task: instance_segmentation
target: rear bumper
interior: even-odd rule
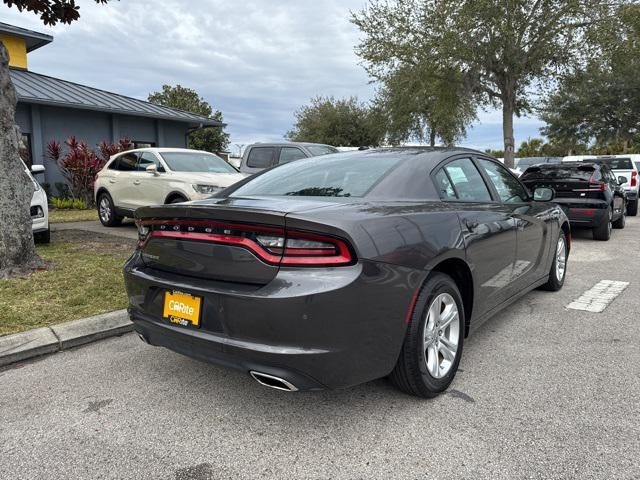
[[[191,357],[248,372],[252,370],[283,378],[301,390],[347,387],[387,375],[394,367],[404,338],[406,313],[413,293],[426,274],[405,268],[367,262],[347,267],[316,269],[312,268],[282,269],[271,282],[261,287],[199,279],[155,270],[141,265],[135,254],[125,267],[125,281],[130,301],[129,313],[137,331],[151,344],[165,347]],[[171,324],[161,316],[164,291],[176,289],[202,298],[201,328],[196,329]]]
[[[601,200],[570,198],[572,199],[558,199],[554,200],[563,210],[567,216],[572,227],[581,227],[592,228],[597,226],[608,218],[608,210],[609,206],[606,201]]]

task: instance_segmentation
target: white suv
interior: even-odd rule
[[[34,192],[31,199],[30,210],[32,221],[32,229],[35,243],[50,243],[50,229],[48,215],[48,199],[45,191],[36,180],[33,175],[45,172],[45,167],[41,165],[32,165],[31,170],[23,163],[25,171],[28,174],[34,185]]]
[[[98,174],[94,186],[94,192],[100,220],[103,225],[110,227],[118,225],[124,217],[132,217],[135,210],[139,207],[158,204],[176,203],[206,198],[246,177],[217,155],[202,151],[172,148],[143,148],[123,152],[113,156]]]

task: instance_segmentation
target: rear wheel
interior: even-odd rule
[[[609,207],[607,215],[601,222],[597,227],[593,228],[593,236],[594,240],[607,241],[610,239],[612,227],[612,209],[613,208]]]
[[[612,223],[613,228],[620,229],[624,229],[626,224],[626,217],[627,213],[625,208],[623,211],[621,215],[616,221]]]
[[[638,207],[638,200],[634,200],[634,201],[629,202],[627,208],[627,215],[631,216],[635,216],[637,215]]]
[[[568,247],[564,231],[561,230],[556,244],[556,248],[553,262],[550,269],[548,282],[541,286],[540,289],[551,291],[557,291],[561,289],[565,279],[568,254]]]
[[[107,227],[114,227],[119,225],[122,221],[122,217],[116,214],[115,207],[111,198],[109,194],[103,193],[98,197],[98,208],[99,218],[102,224]]]
[[[401,390],[412,395],[430,398],[435,396],[447,389],[455,376],[462,353],[464,334],[464,309],[460,293],[454,281],[446,274],[436,273],[431,276],[422,289],[416,302],[397,363],[390,376],[392,383]]]

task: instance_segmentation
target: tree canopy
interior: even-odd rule
[[[352,14],[352,20],[365,35],[356,49],[368,72],[374,79],[384,83],[403,68],[419,67],[426,79],[442,79],[442,71],[457,70],[459,82],[466,87],[457,89],[460,95],[475,94],[475,107],[501,107],[503,115],[503,131],[506,165],[513,166],[514,147],[513,116],[530,112],[536,100],[533,92],[553,74],[570,68],[588,52],[584,42],[589,28],[614,13],[617,2],[604,2],[600,0],[509,0],[502,2],[491,0],[371,0],[363,10]]]
[[[593,38],[599,49],[599,55],[589,60],[585,66],[562,77],[556,91],[546,97],[540,116],[548,125],[541,131],[554,141],[575,144],[581,143],[593,146],[591,150],[624,152],[640,146],[640,60],[640,5],[628,5],[621,8],[615,20],[601,25]]]
[[[355,97],[344,99],[336,99],[332,97],[319,97],[311,98],[310,104],[301,107],[295,112],[296,122],[292,130],[286,133],[285,137],[289,140],[329,144],[335,146],[347,146],[351,147],[370,146],[378,146],[384,138],[384,127],[379,110],[362,103]]]
[[[194,90],[178,85],[172,86],[163,84],[162,91],[149,94],[148,99],[149,102],[204,116],[208,118],[223,122],[223,114],[219,110],[214,111],[210,104]],[[189,147],[195,149],[208,151],[212,153],[226,151],[229,144],[229,134],[224,132],[223,128],[207,128],[194,131],[189,136]]]
[[[54,25],[59,22],[69,24],[79,19],[80,15],[79,9],[80,7],[75,4],[75,0],[2,0],[8,7],[16,7],[20,12],[25,11],[31,12],[40,16],[40,18],[45,25]],[[97,3],[102,4],[106,4],[110,0],[93,0]]]

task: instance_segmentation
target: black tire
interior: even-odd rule
[[[47,231],[39,232],[34,234],[34,242],[40,244],[49,244],[50,242],[50,229],[45,230]]]
[[[599,225],[592,229],[593,235],[593,239],[601,241],[607,241],[611,238],[612,220],[612,210],[609,206],[608,216],[603,219]]]
[[[630,216],[636,216],[638,211],[638,200],[634,200],[636,201],[630,201],[627,206],[627,215]]]
[[[462,354],[465,331],[465,319],[463,302],[459,291],[453,279],[447,275],[440,273],[434,273],[429,278],[421,290],[416,301],[406,333],[405,339],[396,365],[389,377],[392,383],[402,391],[411,395],[429,398],[434,397],[446,390],[454,379]],[[439,298],[443,294],[448,294],[454,301],[458,312],[457,319],[453,320],[450,326],[443,329],[445,333],[456,335],[455,331],[449,328],[457,327],[457,350],[447,372],[440,378],[434,377],[429,371],[427,364],[427,357],[424,336],[429,309],[434,301]],[[439,358],[440,354],[435,355]]]
[[[612,222],[612,227],[616,229],[624,229],[626,224],[626,217],[627,213],[625,208],[621,215],[616,221]]]
[[[173,204],[186,202],[189,201],[185,198],[180,196],[175,196],[177,197],[173,197],[168,203],[169,204]]]
[[[557,242],[553,261],[550,269],[548,282],[541,286],[540,289],[548,291],[559,291],[563,286],[566,275],[566,267],[569,253],[565,232],[561,230]],[[564,268],[562,272],[559,276],[557,267],[558,263],[559,244],[562,239],[564,247],[564,255],[565,261]],[[560,275],[563,278],[559,278]]]
[[[115,206],[112,199],[109,194],[105,193],[101,193],[98,198],[97,206],[99,218],[103,226],[108,227],[115,227],[120,225],[122,221],[123,217],[116,214]],[[102,207],[104,206],[105,210],[103,212]]]

